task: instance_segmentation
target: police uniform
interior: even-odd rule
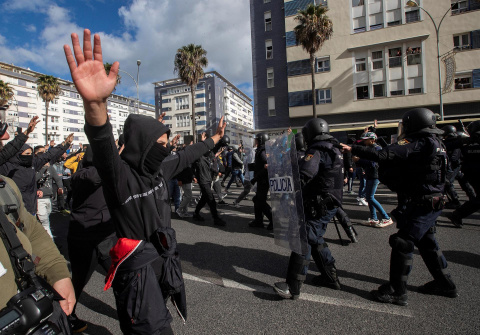
[[[269,189],[269,185],[268,172],[264,165],[268,163],[267,162],[265,146],[265,142],[269,139],[268,134],[260,133],[256,135],[257,149],[255,155],[255,159],[254,163],[255,167],[254,172],[254,177],[252,181],[252,185],[257,183],[257,189],[256,194],[253,199],[254,205],[255,220],[249,223],[249,227],[263,227],[263,215],[265,215],[269,221],[269,225],[266,227],[270,230],[273,229],[272,216],[272,211],[270,206],[267,202],[267,197]]]
[[[341,203],[343,188],[343,155],[336,146],[337,142],[328,132],[328,124],[323,120],[318,118],[308,121],[302,131],[308,147],[304,157],[300,162],[299,166],[306,223],[308,251],[305,256],[292,251],[289,261],[286,282],[275,283],[274,289],[282,297],[295,299],[299,297],[301,286],[306,277],[310,256],[313,260],[322,274],[313,280],[313,284],[325,286],[335,289],[340,289],[340,284],[336,272],[335,261],[328,246],[323,237],[326,231],[328,222],[335,216]]]
[[[446,176],[446,167],[447,157],[445,147],[438,136],[444,132],[435,127],[436,119],[434,115],[429,109],[418,108],[405,113],[402,120],[406,135],[404,139],[379,151],[367,147],[353,146],[352,151],[354,155],[379,162],[379,180],[398,195],[398,206],[391,213],[397,224],[398,232],[390,236],[389,241],[391,248],[390,280],[371,293],[378,301],[397,304],[403,306],[407,305],[407,279],[412,268],[414,245],[418,248],[419,252],[434,280],[420,287],[422,293],[457,297],[456,287],[451,278],[446,272],[447,262],[440,249],[435,237],[435,227],[436,221],[442,210],[445,200],[443,195]]]
[[[480,209],[480,176],[479,172],[480,164],[480,121],[474,121],[469,125],[468,130],[471,137],[467,139],[468,143],[465,145],[461,146],[461,150],[463,159],[462,170],[468,183],[473,187],[475,196],[470,196],[468,201],[458,208],[452,213],[447,215],[454,225],[461,228],[463,224],[462,219],[467,217]]]

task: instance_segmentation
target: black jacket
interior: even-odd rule
[[[2,165],[8,161],[8,160],[16,155],[28,139],[28,136],[23,133],[19,133],[13,140],[9,142],[5,145],[3,147],[0,151],[0,165]]]
[[[125,237],[130,239],[150,241],[158,227],[171,227],[171,212],[166,181],[179,173],[213,147],[215,143],[211,139],[189,146],[175,155],[168,156],[160,165],[160,173],[154,176],[147,172],[144,166],[145,157],[153,145],[162,134],[169,132],[169,128],[151,117],[130,114],[125,123],[124,133],[125,139],[125,148],[120,157],[116,147],[112,131],[112,126],[108,120],[104,126],[92,126],[86,123],[84,128],[94,155],[93,161],[102,181],[105,198],[119,238]]]
[[[207,184],[211,183],[213,179],[213,175],[218,172],[213,164],[211,155],[209,154],[203,156],[193,164],[193,169],[196,177],[199,184]]]
[[[67,150],[69,145],[59,145],[39,156],[34,156],[32,160],[32,166],[27,168],[23,166],[19,165],[19,157],[21,153],[30,148],[30,145],[24,144],[14,157],[4,164],[0,166],[0,174],[4,175],[14,180],[18,187],[22,195],[24,203],[26,208],[31,214],[35,215],[37,206],[36,202],[37,194],[36,171],[39,171],[46,163],[57,159]]]
[[[254,179],[258,184],[267,185],[268,185],[268,171],[265,167],[265,164],[267,164],[265,145],[261,145],[263,146],[258,147],[255,154],[255,162]]]

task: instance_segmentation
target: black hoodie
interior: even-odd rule
[[[20,164],[20,154],[31,147],[25,143],[18,153],[7,162],[0,166],[0,174],[4,175],[14,180],[20,191],[26,208],[31,214],[35,215],[37,206],[37,193],[36,172],[40,170],[46,163],[57,159],[68,149],[69,145],[59,145],[50,149],[50,150],[39,156],[33,156],[32,161],[32,167],[25,167]]]
[[[130,239],[151,241],[152,236],[159,227],[170,227],[171,212],[166,182],[197,160],[205,153],[213,148],[214,142],[210,139],[187,147],[175,155],[168,156],[160,165],[160,173],[156,176],[152,176],[144,167],[145,157],[158,138],[170,130],[165,125],[150,117],[131,114],[126,120],[124,129],[125,147],[120,158],[116,147],[112,131],[112,127],[109,121],[103,126],[92,126],[85,123],[85,131],[94,154],[94,164],[102,180],[105,198],[114,222],[118,238],[125,237]]]

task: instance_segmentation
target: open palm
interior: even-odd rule
[[[105,102],[115,87],[120,63],[116,62],[112,65],[109,75],[106,74],[103,63],[101,44],[99,35],[94,35],[94,47],[92,51],[91,38],[91,34],[89,30],[85,28],[84,32],[83,51],[80,45],[78,35],[74,33],[71,35],[74,55],[68,45],[63,46],[73,81],[79,93],[87,104],[100,104]]]

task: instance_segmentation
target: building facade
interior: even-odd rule
[[[24,130],[32,117],[37,116],[43,121],[38,124],[35,130],[30,136],[27,143],[32,146],[45,144],[45,104],[40,96],[38,95],[36,81],[42,73],[37,72],[10,64],[0,62],[0,79],[9,84],[14,92],[14,96],[6,113],[6,120],[9,125],[8,130],[12,136],[18,126]],[[70,133],[74,133],[74,148],[78,148],[78,143],[87,144],[88,140],[83,130],[84,122],[84,114],[83,101],[72,82],[57,78],[60,84],[61,91],[59,96],[49,104],[48,119],[48,141],[53,140],[57,143],[62,142]],[[137,112],[137,100],[119,95],[113,94],[107,100],[109,117],[113,127],[114,137],[118,138],[123,131],[124,122],[128,115]],[[155,107],[151,104],[140,102],[138,108],[140,114],[155,117]]]
[[[440,113],[436,30],[429,17],[421,8],[407,6],[407,0],[251,0],[251,19],[255,113],[256,129],[274,132],[290,127],[299,128],[313,115],[311,102],[316,101],[318,116],[327,120],[334,130],[347,127],[369,125],[377,118],[379,125],[398,121],[406,110],[419,106],[430,108],[436,113]],[[446,15],[439,30],[439,48],[442,78],[442,94],[445,120],[480,117],[480,26],[480,2],[473,0],[452,1],[448,0],[416,0],[431,15],[437,26],[445,13]],[[312,98],[309,56],[296,42],[294,28],[297,24],[295,17],[299,9],[303,9],[310,3],[320,4],[328,7],[327,15],[333,22],[333,37],[325,43],[316,55],[315,74],[316,96]]]
[[[196,134],[204,132],[210,135],[215,134],[220,118],[224,115],[227,122],[226,134],[231,138],[231,144],[239,145],[243,139],[253,137],[250,133],[253,129],[253,113],[251,99],[217,72],[206,72],[204,78],[200,79],[195,92]],[[192,112],[190,87],[177,78],[163,81],[155,82],[155,107],[157,116],[165,112],[165,123],[171,130],[172,135],[181,133],[180,143],[184,143],[185,139],[191,139],[192,131],[191,116]]]

